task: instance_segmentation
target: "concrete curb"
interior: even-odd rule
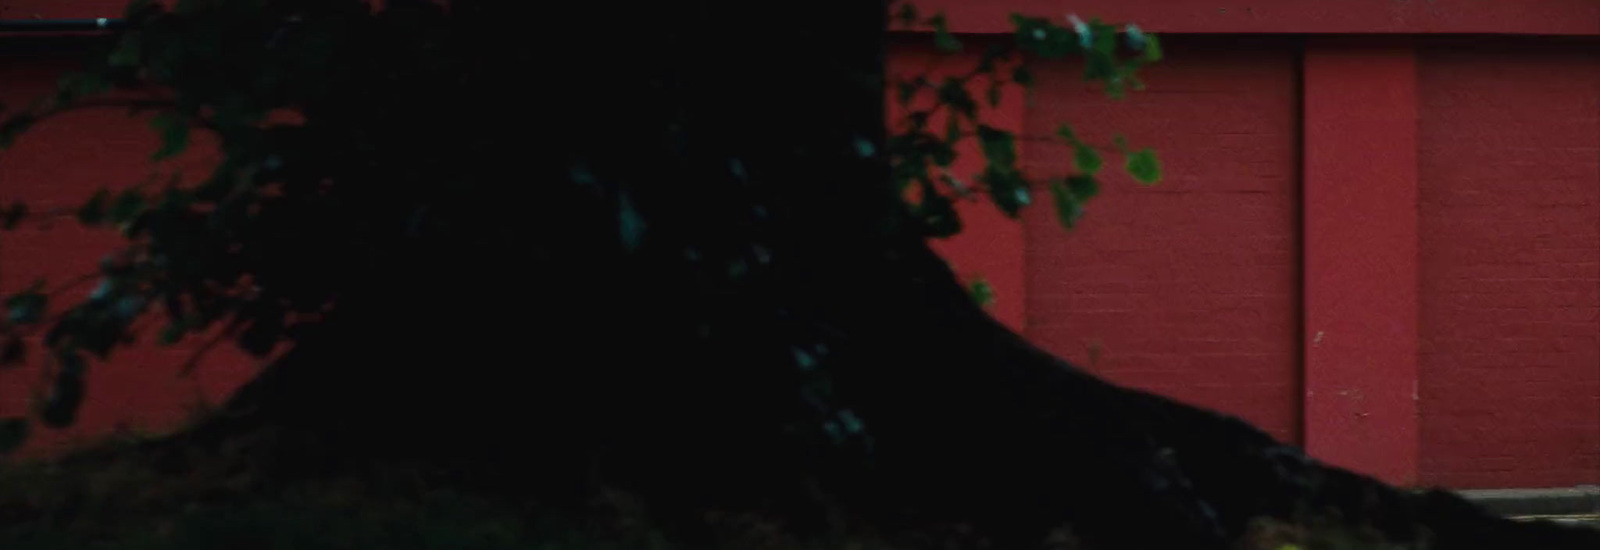
[[[1569,516],[1600,515],[1600,486],[1581,486],[1569,488],[1541,489],[1509,489],[1457,491],[1461,496],[1497,514],[1505,516]]]

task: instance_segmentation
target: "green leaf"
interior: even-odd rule
[[[948,170],[944,170],[939,177],[939,181],[957,193],[957,195],[964,198],[970,195],[971,191],[968,185],[952,174]]]
[[[897,189],[905,190],[912,182],[927,179],[928,175],[927,156],[919,152],[896,160],[891,167],[891,176],[897,184]]]
[[[817,358],[809,352],[803,349],[793,347],[792,352],[795,358],[796,365],[800,370],[808,372],[816,370],[818,363]]]
[[[27,216],[27,208],[26,204],[20,201],[16,201],[9,206],[0,217],[0,227],[6,230],[12,230]]]
[[[1134,24],[1129,24],[1124,27],[1124,34],[1128,47],[1135,51],[1142,52],[1146,43],[1146,35],[1140,27]]]
[[[182,152],[189,144],[189,125],[187,117],[178,113],[170,111],[165,111],[154,117],[151,122],[151,127],[157,131],[161,140],[161,146],[156,153],[152,156],[152,160],[160,160],[172,157]]]
[[[824,432],[829,438],[832,443],[837,444],[844,443],[845,437],[840,426],[836,421],[828,420],[822,424]]]
[[[906,127],[913,131],[921,131],[926,127],[931,114],[929,111],[915,111],[906,115]]]
[[[61,353],[57,360],[61,363],[61,371],[57,375],[50,392],[45,399],[40,415],[41,419],[46,425],[57,428],[69,427],[75,420],[85,392],[83,374],[85,363],[81,355],[73,351]]]
[[[26,350],[25,345],[19,336],[13,334],[5,337],[4,342],[0,344],[0,366],[14,366],[21,363],[24,359]]]
[[[130,222],[143,211],[146,199],[137,189],[129,188],[120,193],[111,206],[108,215],[112,223],[121,224]]]
[[[990,198],[1008,217],[1015,218],[1020,214],[1021,209],[1031,203],[1032,199],[1028,189],[1028,183],[1017,171],[1005,169],[992,164],[980,175],[981,181],[985,184]]]
[[[1007,52],[1006,48],[1000,44],[992,44],[985,52],[973,70],[974,73],[989,74],[995,73],[994,72],[996,62],[1003,58]]]
[[[1080,142],[1069,125],[1064,124],[1057,127],[1056,134],[1064,139],[1067,143],[1076,145]]]
[[[1083,77],[1085,82],[1106,81],[1117,74],[1117,66],[1112,55],[1102,52],[1090,50],[1085,52],[1084,61],[1085,61]]]
[[[1103,161],[1098,153],[1091,147],[1085,144],[1079,143],[1074,146],[1074,162],[1078,170],[1085,174],[1092,176],[1096,174],[1103,167]]]
[[[57,97],[64,102],[70,102],[78,98],[98,94],[109,90],[111,86],[109,81],[99,74],[79,72],[67,75],[59,81]]]
[[[1022,50],[1034,53],[1044,58],[1051,59],[1059,58],[1078,51],[1082,48],[1075,34],[1068,30],[1053,24],[1047,19],[1035,17],[1026,17],[1013,13],[1012,20],[1017,30],[1016,40]]]
[[[38,117],[30,113],[19,113],[4,120],[4,122],[0,122],[0,149],[4,149],[9,147],[14,143],[16,138],[33,126],[38,121]]]
[[[175,4],[172,8],[172,13],[193,13],[205,8],[211,7],[211,3],[197,0],[177,0]]]
[[[631,252],[637,250],[642,244],[645,232],[645,223],[642,216],[635,207],[628,193],[624,191],[619,194],[618,200],[619,218],[619,233],[621,241],[625,250]]]
[[[162,346],[168,346],[176,343],[181,340],[187,331],[183,322],[179,321],[175,321],[164,327],[159,334],[157,339],[157,343]]]
[[[949,32],[946,19],[942,14],[937,14],[929,18],[927,22],[933,28],[935,37],[935,44],[937,48],[943,51],[953,53],[962,51],[962,44]]]
[[[83,355],[76,350],[71,348],[57,349],[56,358],[61,376],[71,376],[82,377],[86,372],[88,364]]]
[[[0,419],[0,455],[10,454],[20,448],[28,437],[30,425],[25,418],[17,417]]]
[[[977,135],[979,139],[982,152],[991,164],[997,164],[1008,168],[1014,166],[1016,159],[1015,141],[1013,135],[1009,132],[984,125],[979,125]]]
[[[838,413],[839,422],[843,427],[845,432],[849,434],[861,434],[864,430],[864,424],[854,412],[846,408]]]
[[[1023,86],[1032,86],[1034,81],[1031,73],[1026,66],[1017,66],[1012,73],[1012,80],[1016,83]]]
[[[1163,57],[1163,51],[1157,35],[1153,34],[1145,34],[1145,44],[1142,57],[1145,62],[1150,63],[1160,61]]]
[[[900,7],[896,17],[903,25],[908,26],[915,24],[919,17],[917,10],[913,4],[907,3],[903,3]]]
[[[1072,229],[1083,214],[1082,204],[1068,186],[1059,180],[1055,180],[1050,184],[1058,219],[1062,226],[1067,229]]]
[[[122,36],[120,41],[107,58],[107,62],[111,67],[128,68],[139,66],[142,56],[142,34],[138,31],[128,31]]]
[[[133,0],[124,7],[123,18],[131,19],[142,14],[147,10],[154,8],[159,9],[159,5],[156,0]]]
[[[1073,196],[1081,202],[1092,198],[1098,195],[1100,189],[1097,181],[1093,177],[1079,175],[1067,178],[1067,185]]]
[[[969,291],[975,302],[981,307],[989,307],[993,305],[995,301],[995,293],[993,287],[984,279],[979,277],[973,279],[969,286]]]
[[[174,187],[169,187],[162,192],[160,200],[151,207],[168,216],[177,216],[189,213],[196,200],[193,193],[187,190]]]
[[[35,288],[14,295],[7,299],[5,304],[8,312],[8,318],[11,323],[20,324],[30,324],[38,322],[42,317],[48,303],[48,296],[44,294]]]
[[[1142,91],[1146,89],[1146,85],[1131,68],[1124,73],[1124,79],[1128,86],[1134,90],[1138,91]]]
[[[937,166],[946,167],[951,165],[954,161],[956,157],[956,153],[951,144],[955,142],[943,142],[935,140],[929,140],[927,155]],[[925,171],[918,173],[925,176]]]
[[[859,136],[854,143],[856,154],[862,158],[868,158],[872,157],[876,154],[877,148],[871,140]]]
[[[984,125],[978,125],[977,132],[981,150],[988,162],[980,177],[982,182],[986,185],[990,197],[1001,210],[1011,217],[1016,217],[1022,208],[1031,202],[1028,187],[1028,183],[1016,167],[1016,149],[1014,136],[1009,132]]]
[[[70,343],[103,360],[109,358],[110,353],[123,336],[126,325],[120,312],[114,313],[107,309],[122,310],[128,302],[128,297],[119,294],[108,296],[100,301],[104,309],[85,313],[81,319],[81,329]],[[80,357],[73,355],[63,360],[70,361],[81,361]]]
[[[1127,156],[1126,167],[1127,171],[1139,182],[1146,185],[1151,185],[1157,183],[1161,180],[1161,169],[1159,161],[1152,149],[1146,148]]]
[[[1072,25],[1074,34],[1078,40],[1080,46],[1084,48],[1088,48],[1092,46],[1094,35],[1093,28],[1074,14],[1068,14],[1068,20]]]
[[[961,232],[962,224],[951,200],[938,192],[931,182],[923,181],[922,194],[919,210],[920,215],[930,236],[941,238],[951,236]]]
[[[110,193],[104,189],[100,189],[87,201],[78,210],[77,215],[79,222],[83,224],[92,226],[101,223],[104,219],[110,197]]]
[[[259,358],[267,356],[281,339],[283,328],[281,317],[266,316],[255,320],[238,338],[239,347],[253,356]]]
[[[1116,52],[1117,46],[1117,32],[1115,27],[1104,24],[1097,19],[1090,22],[1090,27],[1093,34],[1092,39],[1092,49],[1096,52],[1102,53],[1111,56]]]
[[[925,85],[925,81],[920,78],[914,81],[901,81],[897,83],[898,99],[899,104],[904,105],[908,105],[919,89]]]
[[[939,100],[947,105],[954,111],[970,118],[976,117],[977,104],[966,89],[964,80],[955,78],[947,78],[939,89]]]

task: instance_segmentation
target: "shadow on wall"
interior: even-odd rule
[[[0,235],[0,293],[11,294],[43,279],[52,295],[52,312],[78,300],[93,289],[100,259],[124,242],[113,229],[81,227],[73,214],[97,189],[117,190],[130,185],[165,185],[175,179],[191,183],[205,176],[213,159],[212,148],[199,134],[186,155],[157,164],[148,160],[158,147],[146,118],[115,108],[71,112],[37,126],[0,154],[0,205],[23,200],[29,207],[30,217],[14,230]],[[152,433],[175,428],[207,406],[219,402],[257,371],[259,363],[224,341],[205,352],[187,375],[184,366],[212,339],[196,334],[165,348],[154,343],[163,321],[153,315],[134,326],[141,337],[134,346],[117,350],[108,362],[93,361],[87,381],[87,395],[75,426],[61,430],[36,428],[20,456],[53,454],[107,435]],[[0,51],[0,105],[25,105],[53,88],[58,77],[75,66],[75,51],[44,52]],[[0,418],[26,414],[43,388],[41,358],[33,345],[25,365],[0,369]]]

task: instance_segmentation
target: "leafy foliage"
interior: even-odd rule
[[[980,277],[974,279],[970,284],[970,291],[976,303],[983,307],[988,307],[993,305],[995,301],[995,295],[993,287],[984,279]]]
[[[318,326],[355,281],[380,279],[421,247],[439,246],[462,234],[504,232],[496,223],[516,208],[506,200],[506,215],[463,216],[495,192],[501,176],[444,160],[480,158],[493,141],[462,138],[476,120],[492,119],[521,97],[483,97],[487,88],[449,85],[484,73],[463,53],[490,46],[483,38],[448,32],[465,20],[493,26],[486,3],[461,2],[449,11],[429,2],[392,2],[382,12],[356,0],[320,2],[192,0],[169,7],[143,0],[129,4],[126,27],[95,63],[63,79],[55,93],[10,114],[0,126],[0,145],[8,144],[42,119],[79,108],[117,106],[146,115],[159,144],[151,159],[169,159],[191,148],[196,131],[210,133],[222,156],[206,178],[194,185],[144,183],[94,193],[75,212],[81,224],[114,227],[128,242],[99,266],[96,290],[85,301],[60,303],[39,287],[7,298],[6,361],[37,356],[53,375],[36,412],[48,425],[70,424],[82,400],[88,358],[108,358],[118,346],[134,341],[133,324],[146,315],[164,317],[152,340],[169,345],[197,333],[215,334],[262,358]],[[1016,43],[987,51],[971,74],[938,80],[915,78],[893,85],[902,104],[931,96],[932,106],[909,114],[898,132],[880,143],[857,139],[854,152],[861,158],[888,158],[890,182],[911,201],[909,211],[926,236],[952,236],[963,227],[954,202],[981,193],[1010,216],[1017,216],[1041,189],[1017,164],[1017,135],[984,123],[983,109],[998,103],[1001,85],[1032,85],[1026,60],[1081,55],[1088,61],[1084,78],[1101,83],[1114,95],[1131,84],[1137,68],[1159,58],[1155,36],[1139,32],[1118,43],[1118,28],[1096,21],[1063,27],[1046,20],[1018,16]],[[616,209],[616,242],[624,252],[639,253],[652,243],[651,198],[617,189],[605,199]],[[1092,194],[1100,153],[1074,142],[1080,172],[1066,194],[1051,185],[1060,213],[1076,213]],[[901,23],[929,28],[937,49],[952,52],[965,48],[941,15],[923,17],[907,4],[895,11]],[[952,173],[958,143],[976,139],[985,167],[975,176]],[[749,279],[765,261],[758,255],[731,260],[722,272],[731,280]],[[4,227],[17,227],[31,215],[19,202],[4,210]],[[1145,180],[1159,165],[1141,155],[1126,164]],[[24,336],[42,330],[42,353],[27,354]],[[979,76],[991,82],[985,102],[974,96],[971,87]],[[751,177],[735,158],[728,171],[735,180]],[[938,111],[949,115],[944,129],[927,127]],[[595,174],[572,172],[573,182],[592,185]],[[409,109],[434,104],[461,106],[453,111]]]
[[[26,438],[29,430],[29,425],[26,419],[18,418],[0,419],[0,452],[10,452],[20,447]]]
[[[262,357],[329,310],[346,280],[321,273],[351,274],[376,257],[399,254],[418,237],[416,211],[425,201],[418,187],[374,185],[378,181],[401,181],[373,163],[371,152],[381,149],[385,103],[362,110],[350,94],[366,94],[373,86],[393,84],[398,90],[420,81],[445,77],[418,51],[441,43],[437,32],[446,22],[440,7],[422,2],[376,14],[363,2],[181,1],[170,10],[154,2],[134,1],[127,10],[128,26],[91,66],[62,79],[55,93],[9,114],[0,127],[0,145],[7,145],[41,120],[79,108],[125,107],[133,114],[147,114],[159,144],[151,160],[169,159],[189,149],[193,131],[211,132],[220,146],[223,158],[201,184],[188,186],[142,183],[96,193],[75,210],[81,224],[116,228],[128,243],[101,263],[96,289],[87,299],[48,313],[49,296],[40,285],[6,299],[6,360],[24,357],[24,336],[40,330],[45,353],[38,354],[53,376],[36,411],[50,425],[70,425],[82,400],[87,355],[105,359],[118,346],[134,340],[134,321],[152,312],[167,318],[156,340],[170,344],[193,332],[213,331]],[[16,202],[2,212],[7,230],[28,222],[30,210]],[[299,122],[314,114],[325,131],[309,133]],[[419,95],[438,91],[438,86],[416,85]],[[372,168],[355,177],[356,167]]]
[[[1159,38],[1131,24],[1121,28],[1097,20],[1085,21],[1070,15],[1063,26],[1045,18],[1014,15],[1015,41],[986,51],[968,74],[945,78],[935,87],[927,74],[914,76],[895,82],[897,102],[906,107],[916,106],[889,141],[893,175],[900,189],[915,185],[919,211],[929,237],[946,237],[959,232],[962,226],[951,203],[976,191],[987,195],[993,204],[1012,217],[1018,216],[1042,184],[1051,191],[1062,226],[1072,227],[1082,215],[1084,202],[1095,195],[1099,187],[1095,178],[1104,165],[1102,149],[1079,140],[1066,125],[1057,133],[1071,148],[1078,173],[1071,176],[1072,186],[1064,182],[1037,183],[1017,167],[1017,135],[983,124],[982,105],[970,92],[978,78],[988,81],[988,107],[998,106],[1003,85],[1033,86],[1031,63],[1079,55],[1085,59],[1084,81],[1100,84],[1113,99],[1123,97],[1129,88],[1141,88],[1136,71],[1162,58]],[[922,18],[912,4],[902,4],[895,20],[904,27],[931,29],[937,49],[951,53],[962,50],[941,14]],[[1126,144],[1119,142],[1114,150],[1125,155],[1124,168],[1139,182],[1150,184],[1160,180],[1160,164],[1149,148],[1128,154]],[[985,165],[971,180],[976,186],[965,184],[969,179],[948,174],[958,146],[966,139],[976,140]],[[948,118],[943,137],[930,132],[927,122],[940,113]],[[924,108],[917,101],[925,95],[933,100]]]
[[[1159,161],[1151,150],[1144,149],[1128,155],[1126,166],[1127,171],[1141,183],[1154,184],[1160,180],[1161,174]]]

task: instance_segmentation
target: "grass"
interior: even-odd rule
[[[489,498],[434,476],[412,463],[365,463],[319,471],[304,466],[317,463],[315,453],[300,453],[300,462],[286,463],[273,449],[303,449],[308,443],[260,433],[209,444],[187,443],[180,439],[116,442],[57,461],[40,461],[0,466],[0,549],[11,550],[512,550],[674,550],[688,547],[672,543],[635,497],[608,491],[575,516],[568,507],[557,513],[528,499]],[[785,534],[779,524],[753,514],[706,514],[704,518],[717,548],[785,550],[924,548],[982,548],[960,542],[959,530],[946,534],[930,530],[892,538],[844,534],[825,541],[801,541]],[[1413,550],[1329,523],[1291,524],[1262,519],[1238,543],[1239,550]],[[1083,550],[1065,530],[1048,548],[1059,550]]]

